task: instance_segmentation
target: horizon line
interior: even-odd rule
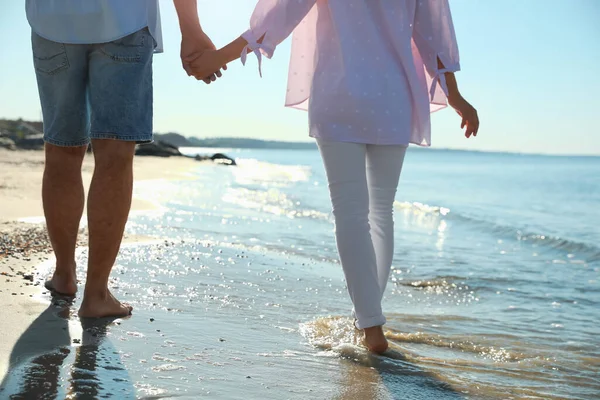
[[[408,147],[426,151],[451,151],[477,153],[513,155],[534,156],[559,157],[575,157],[596,158],[600,157],[600,153],[594,154],[568,153],[552,153],[530,152],[525,151],[523,152],[504,150],[472,149],[441,147],[429,147],[412,144]],[[316,145],[315,141],[308,140],[304,141],[281,140],[234,136],[208,137],[186,136],[176,132],[166,132],[168,133],[174,133],[182,136],[186,138],[195,138],[199,140],[253,140],[257,141],[296,144],[309,144],[313,143]],[[155,134],[164,135],[165,133],[161,133],[155,132]],[[194,147],[203,147],[201,146],[191,146]]]

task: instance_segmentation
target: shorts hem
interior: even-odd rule
[[[44,142],[55,146],[64,147],[80,147],[89,145],[91,139],[87,139],[78,141],[70,141],[68,142],[54,139],[44,136]]]
[[[120,135],[115,133],[103,132],[94,132],[90,134],[91,139],[110,140],[115,140],[129,142],[135,142],[139,144],[147,143],[151,143],[153,140],[153,135]]]

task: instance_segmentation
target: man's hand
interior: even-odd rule
[[[189,77],[195,75],[191,68],[191,65],[193,61],[201,57],[205,52],[210,51],[214,52],[216,48],[210,38],[202,31],[198,30],[193,34],[182,35],[181,50],[181,58],[183,67]],[[222,76],[220,65],[215,72],[213,69],[208,75],[201,78],[205,83],[209,84],[213,81]],[[228,67],[225,66],[221,66],[224,70]]]
[[[182,35],[181,50],[181,58],[183,67],[189,76],[193,75],[190,66],[191,62],[202,55],[205,51],[210,50],[214,51],[215,47],[211,40],[204,32],[201,27],[198,15],[197,4],[197,0],[174,0],[174,4],[177,14]],[[211,74],[201,79],[208,84],[221,76],[220,68],[215,69],[209,73]]]

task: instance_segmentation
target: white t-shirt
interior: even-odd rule
[[[158,0],[26,0],[27,18],[34,32],[47,39],[57,42],[73,44],[86,44],[110,42],[121,38],[147,27],[157,44],[155,52],[162,52],[163,48],[160,13]]]

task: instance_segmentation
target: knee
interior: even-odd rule
[[[393,206],[386,207],[376,208],[371,209],[369,215],[369,220],[379,225],[383,225],[388,224],[393,222]]]
[[[95,159],[96,165],[102,168],[110,168],[121,169],[131,165],[132,164],[135,151],[135,143],[113,140],[94,140],[92,146]]]
[[[45,164],[46,170],[51,169],[63,172],[67,172],[80,169],[87,149],[87,146],[68,147],[58,146],[46,143],[45,146]]]
[[[336,231],[344,230],[368,229],[369,223],[369,215],[368,208],[353,202],[339,204],[337,207],[332,208],[335,222]]]

